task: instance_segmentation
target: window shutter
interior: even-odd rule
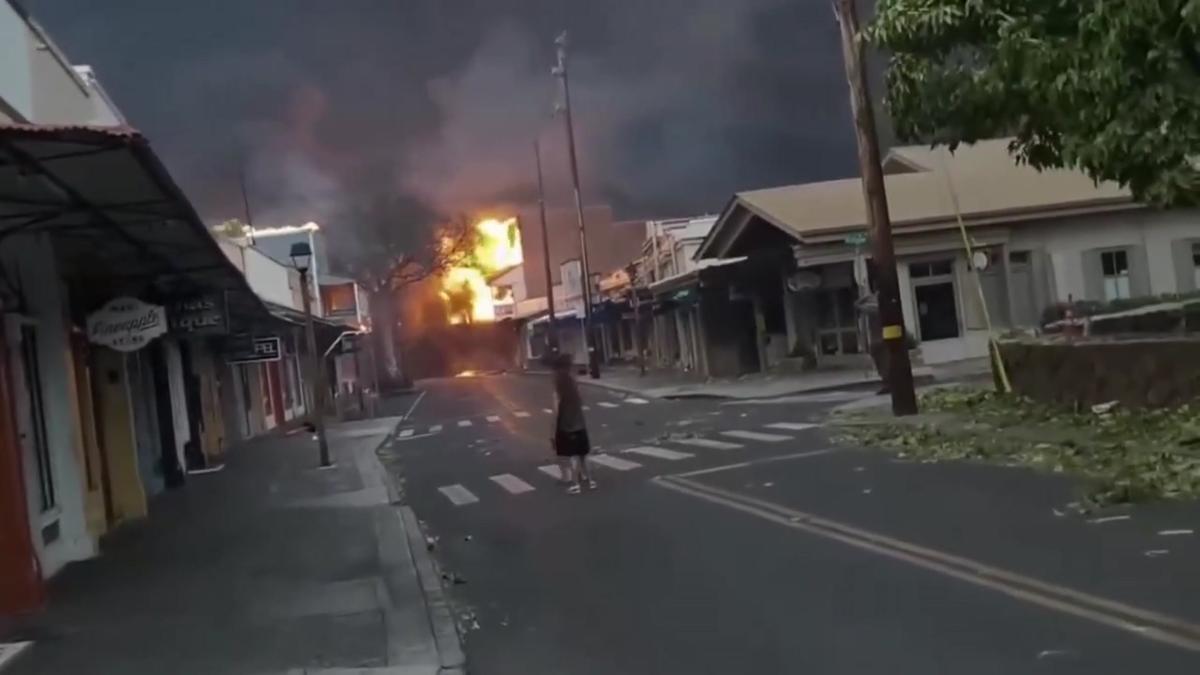
[[[1200,241],[1196,239],[1182,239],[1172,242],[1173,263],[1176,275],[1178,293],[1187,293],[1198,290],[1196,286],[1195,264],[1193,260],[1192,249],[1193,244]]]
[[[1150,281],[1145,248],[1141,246],[1131,246],[1126,249],[1129,263],[1131,297],[1149,296],[1152,292]]]
[[[1101,301],[1105,300],[1101,253],[1099,248],[1082,252],[1082,264],[1085,298],[1074,298],[1078,300],[1084,299]]]

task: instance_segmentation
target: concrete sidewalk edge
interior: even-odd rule
[[[466,659],[458,629],[435,562],[427,550],[425,537],[415,513],[410,506],[399,506],[398,510],[404,523],[408,541],[424,596],[428,615],[439,655],[442,672],[452,673],[465,672]]]
[[[449,675],[466,672],[465,656],[460,635],[435,562],[427,549],[425,536],[414,511],[403,503],[394,478],[384,465],[378,454],[379,450],[394,443],[393,434],[389,434],[372,453],[372,464],[382,478],[388,496],[389,508],[396,517],[404,536],[403,547],[415,572],[430,630],[437,654],[440,672]],[[395,636],[389,634],[389,653]]]

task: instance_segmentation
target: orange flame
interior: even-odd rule
[[[455,324],[494,321],[496,317],[493,293],[487,277],[521,264],[523,260],[519,228],[515,217],[504,220],[486,219],[476,223],[477,244],[469,257],[470,264],[451,268],[442,276],[440,294],[447,306],[450,323]]]

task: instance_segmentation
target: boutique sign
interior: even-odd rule
[[[87,337],[90,342],[124,352],[136,351],[166,332],[168,328],[165,307],[151,304],[129,297],[120,297],[110,301],[87,318]]]

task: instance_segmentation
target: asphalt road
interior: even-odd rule
[[[830,405],[859,394],[835,393],[771,403],[729,405],[710,400],[650,401],[585,386],[586,415],[597,455],[598,490],[575,497],[565,494],[550,474],[551,381],[540,376],[496,376],[422,382],[422,397],[394,403],[409,415],[391,449],[412,506],[431,532],[464,630],[470,671],[477,675],[540,674],[857,673],[1200,673],[1200,627],[1193,622],[1199,598],[1178,599],[1195,588],[1195,565],[1129,570],[1147,583],[1116,582],[1122,571],[1067,560],[1051,551],[1056,537],[1108,535],[1079,522],[1032,534],[987,524],[988,503],[975,494],[971,476],[927,474],[870,454],[833,449],[820,423]],[[1121,564],[1157,565],[1139,549]],[[1172,543],[1178,561],[1193,543]]]

